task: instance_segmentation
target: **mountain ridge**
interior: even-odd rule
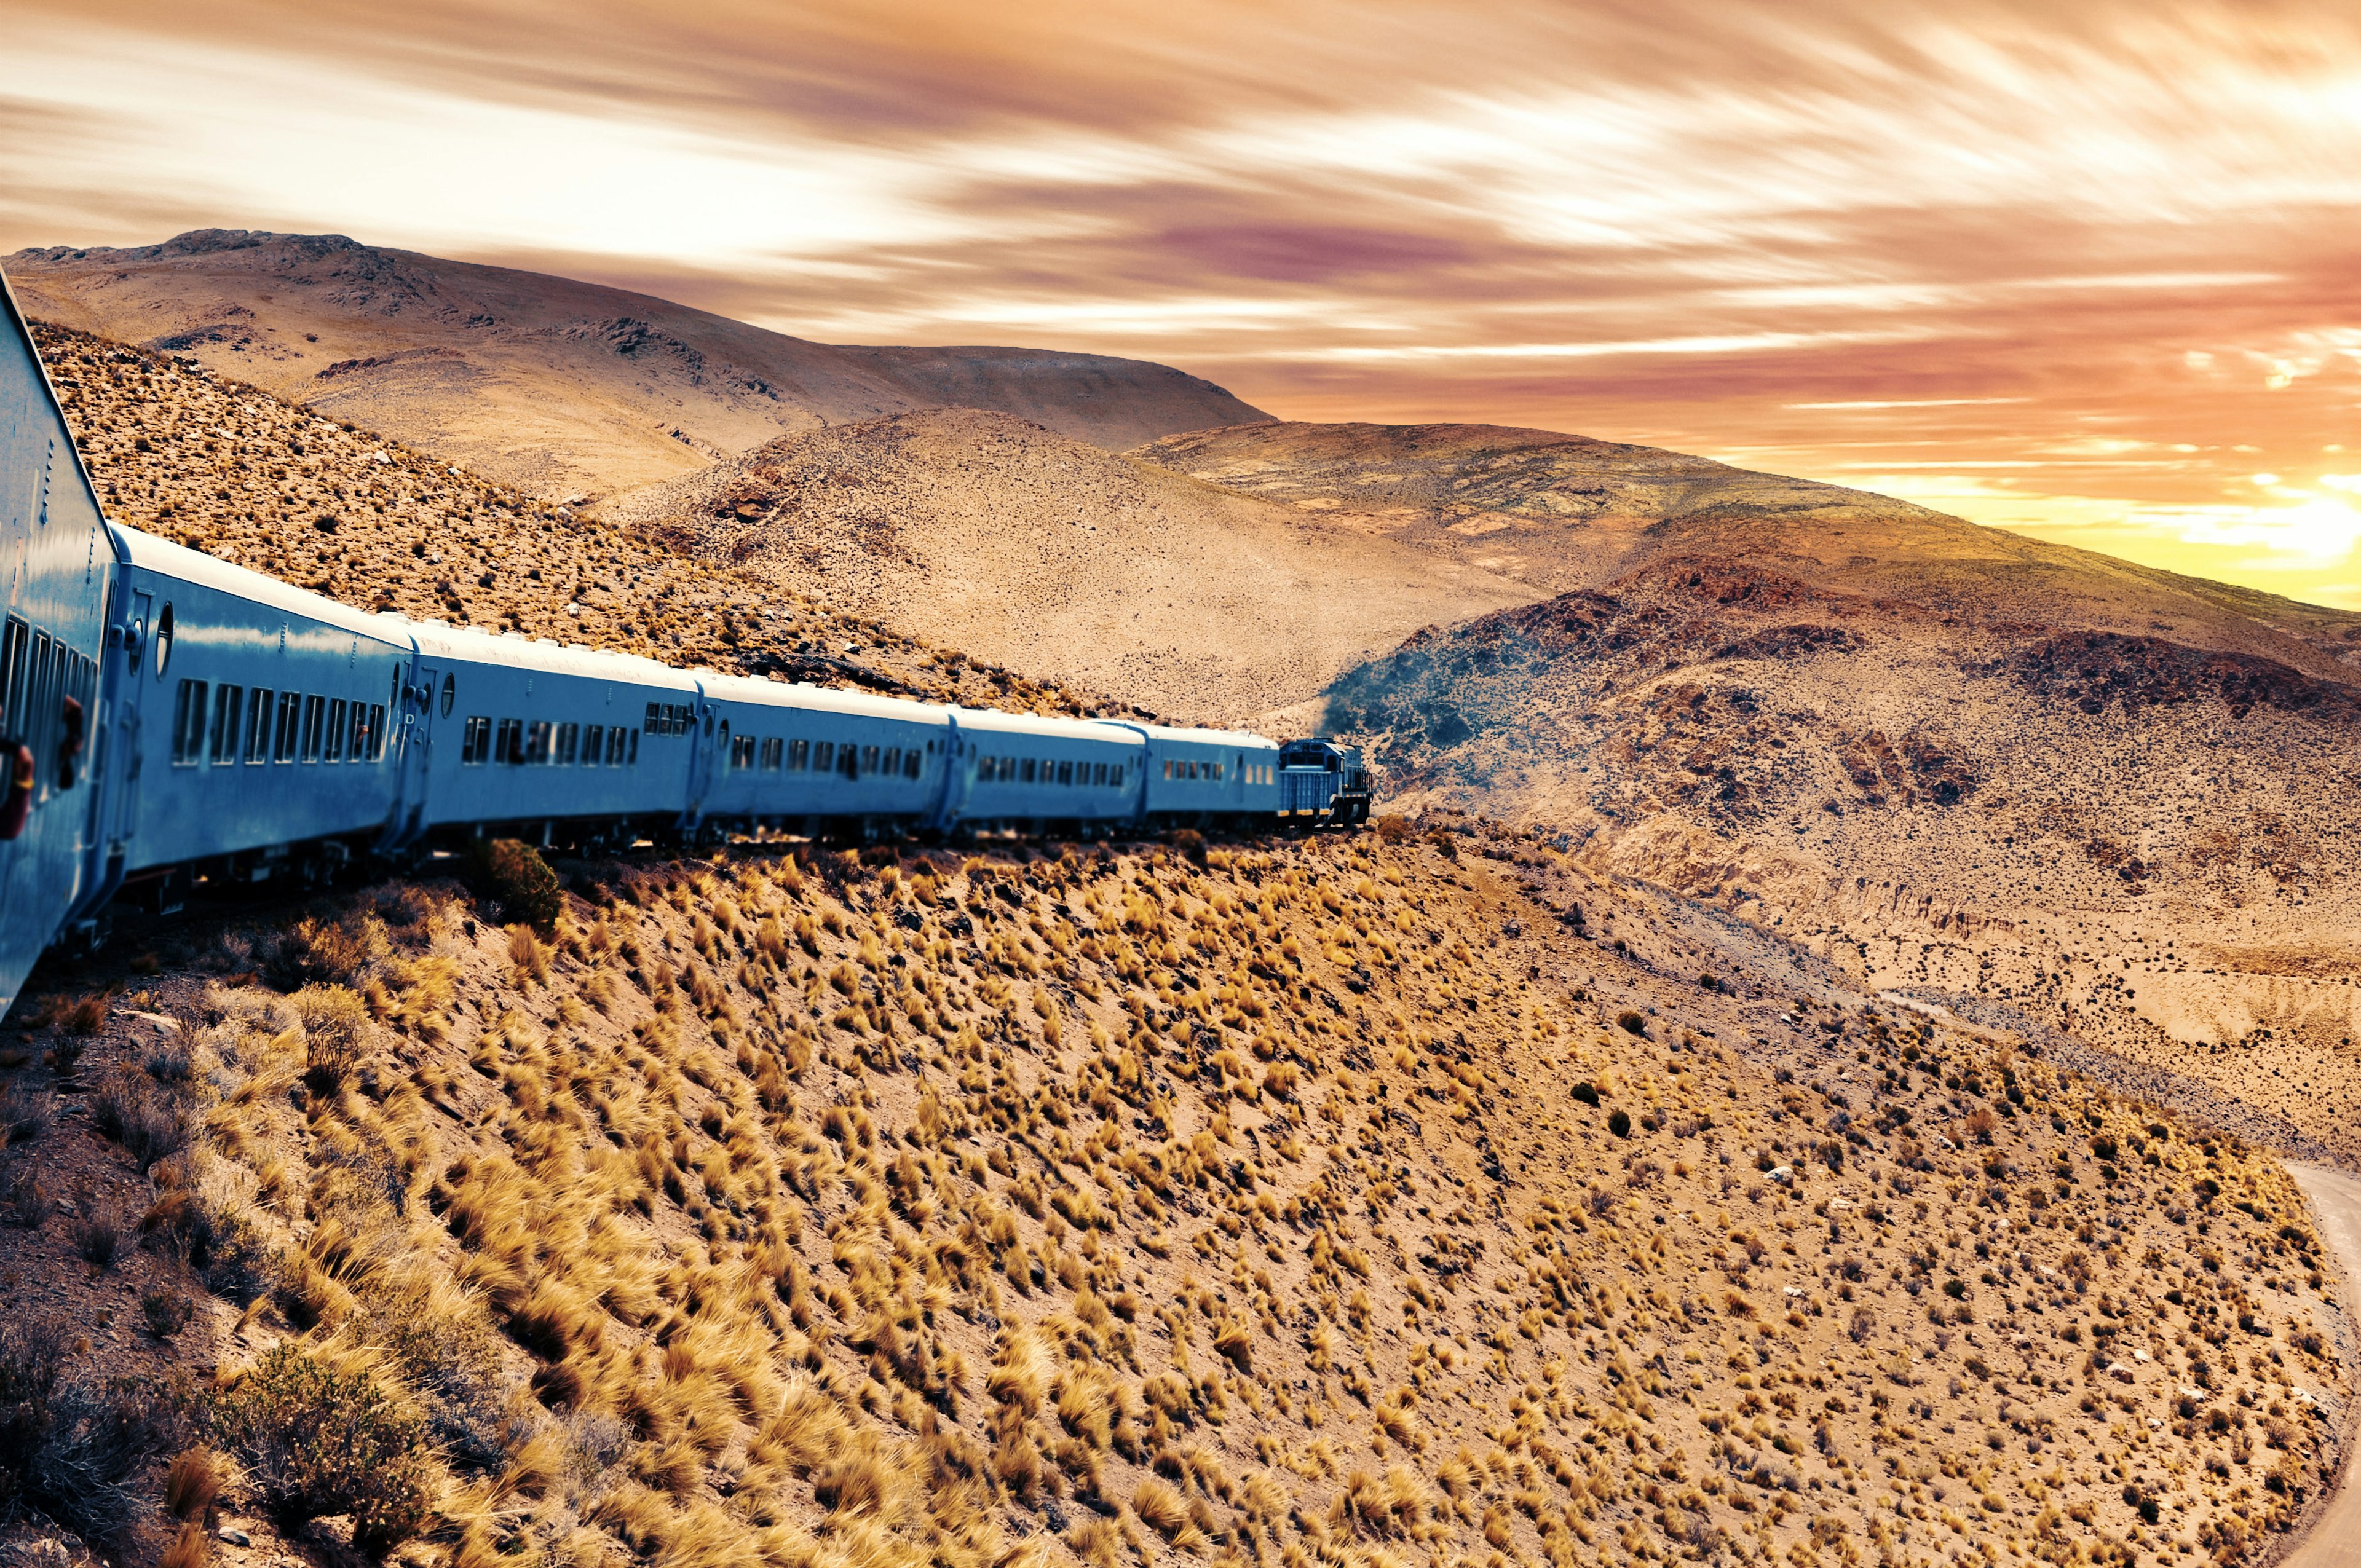
[[[676,475],[781,433],[955,400],[1002,408],[1104,447],[1124,448],[1162,433],[1268,418],[1217,386],[1168,367],[1106,356],[998,346],[908,348],[818,344],[633,291],[513,269],[462,262],[334,236],[199,229],[146,247],[32,247],[8,258],[9,273],[29,313],[60,325],[177,354],[553,499],[627,489]]]

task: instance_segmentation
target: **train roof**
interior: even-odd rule
[[[692,673],[707,697],[766,706],[939,725],[948,724],[947,711],[939,706],[860,690],[827,687],[708,671]]]
[[[961,728],[995,734],[1029,735],[1071,740],[1089,740],[1104,744],[1144,744],[1136,733],[1108,733],[1110,728],[1100,721],[1079,720],[999,710],[961,707],[952,710]]]
[[[388,617],[365,612],[278,579],[123,524],[110,522],[108,526],[122,558],[135,566],[233,596],[285,614],[296,615],[370,638],[392,647],[408,649],[409,633],[388,627]]]
[[[1277,749],[1279,743],[1252,732],[1201,728],[1170,727],[1128,720],[1103,719],[1094,723],[1130,729],[1156,740],[1217,746]]]
[[[403,635],[415,640],[421,654],[445,658],[693,693],[697,678],[686,672],[641,656],[509,634],[498,634],[432,621],[419,621],[389,612],[375,618],[380,625],[399,627]]]

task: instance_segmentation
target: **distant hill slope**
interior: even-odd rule
[[[1272,423],[1179,433],[1140,446],[1132,455],[1229,488],[1334,517],[1552,592],[1597,587],[1649,562],[1702,554],[1734,555],[1828,589],[1908,598],[1946,613],[2049,626],[2150,635],[2275,658],[2319,674],[2349,674],[2361,657],[2361,617],[2025,538],[1874,493],[1736,468],[1693,455],[1546,431],[1486,426]]]
[[[1422,547],[1226,490],[1081,444],[1005,414],[970,411],[903,413],[776,440],[755,451],[599,508],[601,521],[641,529],[692,555],[895,625],[1000,664],[1082,684],[1164,711],[1228,720],[1303,700],[1351,664],[1379,652],[1422,625],[1460,620],[1532,598],[1531,587]]]
[[[1175,431],[1255,422],[1268,417],[1209,382],[1141,360],[1012,347],[843,348],[799,339],[641,294],[525,271],[464,263],[329,236],[205,229],[140,248],[32,248],[7,258],[8,272],[28,311],[43,320],[197,359],[214,369],[550,499],[613,492],[661,480],[789,432],[945,403],[1005,410],[1092,444],[1119,449]]]

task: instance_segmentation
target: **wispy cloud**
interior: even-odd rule
[[[0,245],[143,242],[201,225],[314,230],[620,281],[809,335],[857,341],[1024,341],[1147,355],[1183,364],[1285,415],[1525,422],[1669,444],[1859,484],[1883,474],[1971,517],[2299,591],[2345,592],[2361,571],[2335,514],[2361,384],[2352,238],[2361,225],[2361,14],[2331,3],[1974,0],[1589,0],[1571,5],[1069,3],[654,6],[634,0],[269,4],[259,0],[18,0],[0,98]],[[2246,477],[2267,470],[2308,498],[2257,497]]]

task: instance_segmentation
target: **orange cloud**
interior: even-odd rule
[[[137,243],[197,225],[343,230],[374,241],[596,276],[836,341],[1017,341],[1145,355],[1181,364],[1294,418],[1475,419],[1580,430],[1902,493],[1981,520],[2280,590],[2361,605],[2350,446],[2361,448],[2361,313],[2352,284],[2361,191],[2361,20],[2334,4],[1661,3],[944,5],[167,5],[36,2],[18,6],[0,115],[0,244]]]

